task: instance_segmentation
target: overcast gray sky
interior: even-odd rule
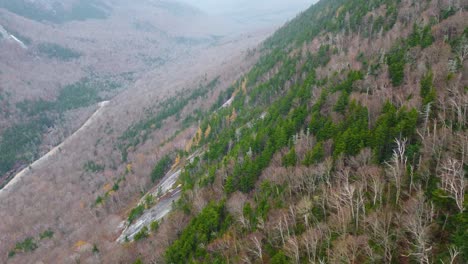
[[[307,8],[318,0],[179,0],[185,2],[197,7],[202,10],[208,13],[214,14],[218,14],[235,13],[248,9],[252,11],[278,11],[293,10],[299,12]]]

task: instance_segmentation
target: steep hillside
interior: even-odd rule
[[[211,108],[211,114],[198,116],[198,128],[187,145],[172,155],[174,167],[164,159],[157,163],[151,176],[157,179],[169,171],[169,175],[182,166],[179,181],[174,187],[182,192],[171,214],[162,221],[159,215],[149,222],[147,212],[164,200],[155,192],[146,195],[129,213],[126,225],[134,231],[122,241],[135,256],[135,263],[404,263],[466,263],[468,256],[466,181],[468,140],[467,126],[468,88],[467,64],[468,34],[467,4],[460,1],[327,0],[317,3],[266,40],[256,65],[219,96],[219,100]]]
[[[468,5],[466,1],[432,0],[322,0],[285,25],[256,49],[252,48],[257,39],[247,37],[236,41],[226,41],[217,47],[164,69],[157,69],[135,84],[134,90],[124,91],[109,103],[87,130],[69,142],[46,164],[31,168],[17,183],[0,192],[0,259],[8,263],[33,263],[37,261],[67,263],[466,263],[468,259],[467,165],[468,137],[467,127],[468,87]],[[221,60],[219,54],[230,54]]]

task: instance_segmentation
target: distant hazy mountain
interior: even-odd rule
[[[63,0],[65,1],[52,0],[0,0],[0,8],[6,9],[15,14],[37,21],[45,21],[58,23],[75,20],[98,19],[102,19],[107,17],[110,11],[110,6],[103,1],[99,0]]]
[[[287,1],[281,0],[227,0],[223,1],[215,0],[182,0],[182,1],[193,5],[198,7],[203,10],[210,13],[232,13],[241,10],[253,9],[254,10],[274,10],[279,11],[283,10],[299,8],[299,10],[303,10],[309,6],[316,1],[314,0],[291,0]]]
[[[289,1],[275,0],[253,0],[249,1],[245,0],[228,0],[224,1],[208,0],[180,0],[198,8],[207,13],[224,17],[246,26],[250,27],[255,26],[259,27],[272,26],[272,25],[277,26],[295,17],[299,13],[317,1],[318,0],[293,0]]]
[[[117,0],[118,1],[100,0],[13,0],[0,0],[0,8],[6,9],[15,14],[37,21],[44,21],[56,23],[61,23],[71,21],[81,21],[89,19],[103,19],[107,17],[111,14],[113,5],[131,4],[135,5],[151,5],[158,8],[165,9],[175,15],[191,15],[199,13],[200,11],[188,5],[177,1],[161,1],[143,0],[138,2]]]

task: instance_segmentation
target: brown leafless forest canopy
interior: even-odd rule
[[[466,263],[468,259],[467,161],[468,157],[467,111],[468,103],[468,2],[460,0],[319,0],[273,33],[275,21],[284,21],[292,6],[302,6],[308,1],[273,1],[266,7],[262,1],[228,1],[217,7],[216,1],[202,0],[197,7],[190,7],[195,1],[66,1],[19,1],[10,7],[0,0],[0,131],[5,135],[0,142],[0,168],[7,179],[21,171],[0,193],[0,263],[406,263]],[[92,10],[80,17],[81,8]]]

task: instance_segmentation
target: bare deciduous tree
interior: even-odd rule
[[[292,236],[287,240],[285,245],[284,246],[285,253],[293,260],[293,263],[300,263],[300,253],[299,242],[296,236]]]
[[[354,218],[354,208],[352,204],[353,203],[353,199],[355,188],[354,186],[349,186],[345,189],[340,188],[332,189],[328,192],[329,195],[328,206],[336,212],[335,214],[330,217],[331,225],[340,228],[340,232],[347,233],[348,229],[348,225],[350,221]]]
[[[452,264],[457,263],[455,262],[458,256],[461,252],[454,246],[449,248],[450,262],[448,263]],[[442,259],[441,262],[442,264],[446,264],[445,263]]]
[[[372,202],[373,200],[373,205],[376,205],[378,201],[381,205],[382,201],[383,191],[385,186],[385,182],[378,167],[371,167],[366,170],[366,174],[367,172],[369,179],[370,177],[370,187],[372,191],[373,195]]]
[[[454,261],[458,258],[457,257],[461,252],[454,246],[449,249],[450,259],[450,264],[452,264],[456,262]]]
[[[462,163],[452,158],[449,158],[442,164],[440,176],[442,181],[442,188],[448,193],[450,197],[454,199],[460,212],[463,212],[464,208],[464,197],[466,186],[465,178],[465,174]]]
[[[395,143],[397,144],[397,148],[393,151],[393,155],[391,161],[385,163],[388,167],[388,173],[391,177],[394,182],[396,189],[396,199],[395,203],[398,204],[399,198],[400,197],[403,178],[405,174],[407,161],[407,157],[405,155],[407,140],[406,138],[404,139],[395,139]]]
[[[462,65],[464,61],[465,61],[468,56],[468,39],[465,37],[463,37],[460,43],[455,51],[459,59]]]
[[[415,257],[419,263],[431,263],[430,256],[432,248],[430,244],[431,239],[430,236],[430,227],[434,214],[434,210],[433,205],[428,205],[424,200],[424,194],[420,190],[414,199],[413,197],[406,205],[404,210],[406,215],[403,218],[403,223],[406,230],[411,236],[407,240],[412,247],[412,251],[407,256]]]
[[[304,247],[308,258],[309,263],[316,263],[318,260],[318,256],[320,245],[326,241],[328,237],[330,231],[327,225],[323,224],[319,224],[319,225],[313,228],[308,229],[301,237],[300,242],[302,247]]]
[[[257,236],[254,236],[250,238],[253,243],[253,247],[247,249],[251,252],[262,261],[263,261],[263,253],[261,239],[259,240]]]
[[[356,194],[354,198],[355,212],[355,230],[357,231],[359,227],[360,219],[362,217],[365,217],[366,212],[365,207],[365,194],[364,187],[361,185],[359,185],[356,190]],[[362,216],[361,215],[362,212]]]
[[[393,220],[393,212],[384,207],[381,211],[371,214],[366,220],[368,227],[371,231],[374,242],[380,245],[383,249],[384,253],[383,258],[385,263],[392,263],[392,252],[395,246],[393,242],[392,224]]]
[[[334,244],[334,249],[331,256],[331,263],[356,263],[359,255],[367,249],[368,245],[368,238],[365,236],[361,236],[343,235],[342,237],[338,238]]]

